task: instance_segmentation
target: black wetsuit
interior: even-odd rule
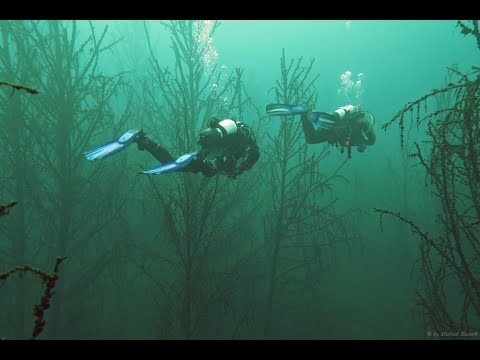
[[[341,120],[343,124],[335,124],[332,128],[327,130],[319,127],[314,124],[315,121],[307,114],[302,114],[301,118],[303,128],[307,143],[312,144],[327,142],[331,144],[343,146],[349,145],[350,146],[361,146],[366,145],[370,146],[374,144],[376,140],[376,136],[372,125],[365,116],[365,113],[361,112],[350,115],[345,120]]]

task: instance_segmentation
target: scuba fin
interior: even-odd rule
[[[151,174],[153,175],[169,173],[179,171],[183,169],[193,161],[198,152],[191,152],[193,153],[188,153],[181,156],[177,159],[175,161],[163,164],[153,169],[144,171],[143,170],[142,174]]]
[[[93,161],[98,159],[102,159],[115,154],[126,148],[138,138],[144,134],[143,130],[131,129],[125,133],[115,140],[102,145],[93,149],[89,151],[84,152],[84,155],[87,160]]]
[[[320,128],[327,130],[331,129],[334,127],[338,127],[335,116],[329,113],[323,112],[310,112],[307,116],[310,121],[314,124]]]
[[[266,106],[266,113],[271,116],[287,116],[300,114],[304,114],[309,112],[310,111],[303,106],[299,105],[277,104],[270,104]]]

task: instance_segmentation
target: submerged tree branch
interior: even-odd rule
[[[0,216],[3,216],[9,213],[10,209],[17,204],[17,201],[12,201],[12,202],[2,205],[0,205]]]
[[[14,89],[15,90],[24,90],[33,95],[40,93],[35,89],[31,88],[20,85],[10,83],[6,82],[0,81],[0,85],[8,86]]]
[[[44,291],[38,304],[34,305],[33,312],[35,320],[34,326],[31,339],[33,340],[37,338],[44,329],[46,322],[44,318],[45,311],[49,308],[51,299],[54,293],[53,290],[59,277],[58,276],[59,268],[61,264],[67,257],[57,257],[53,271],[49,273],[39,269],[32,267],[28,265],[16,267],[6,272],[0,274],[0,284],[13,274],[18,273],[22,276],[29,271],[40,279],[44,287]]]

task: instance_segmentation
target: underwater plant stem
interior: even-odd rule
[[[44,291],[38,304],[34,306],[33,314],[35,319],[34,326],[31,339],[34,340],[40,335],[44,328],[46,322],[44,319],[44,313],[50,306],[50,302],[54,292],[52,291],[55,286],[58,279],[58,274],[60,266],[67,257],[57,257],[53,271],[51,273],[47,273],[41,270],[28,265],[16,267],[4,273],[0,273],[0,282],[4,281],[13,274],[18,273],[22,275],[27,272],[29,272],[37,276],[42,282],[44,286]]]
[[[33,95],[40,93],[35,89],[31,88],[20,85],[10,83],[2,81],[0,81],[0,85],[8,86],[14,89],[15,90],[24,90]]]

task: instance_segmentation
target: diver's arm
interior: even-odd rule
[[[252,144],[250,144],[248,149],[247,152],[247,156],[245,160],[241,165],[239,168],[238,173],[239,174],[243,172],[252,168],[254,164],[259,160],[260,154],[259,149],[256,143]]]
[[[373,145],[376,141],[376,135],[374,131],[372,123],[364,116],[358,121],[360,121],[361,129],[363,133],[366,137],[367,138],[366,145],[370,145],[369,146]]]
[[[253,131],[248,127],[242,124],[241,130],[244,136],[247,148],[246,152],[247,152],[245,160],[241,164],[237,172],[237,176],[247,170],[251,169],[258,160],[260,156],[260,152],[254,136]]]

